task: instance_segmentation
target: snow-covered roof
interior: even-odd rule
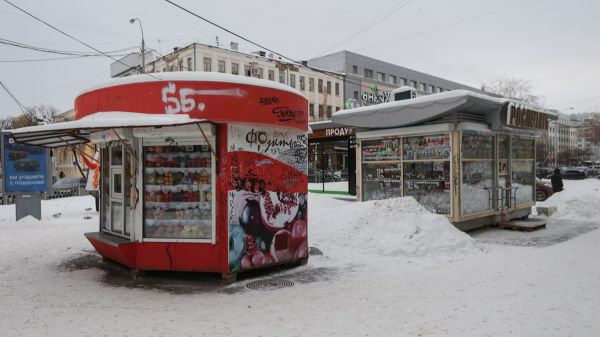
[[[303,95],[299,91],[287,85],[272,81],[250,77],[214,72],[160,72],[158,73],[151,73],[134,75],[120,78],[116,78],[99,85],[95,86],[84,91],[80,95],[88,92],[107,87],[130,84],[137,83],[169,81],[185,81],[208,82],[225,82],[249,85],[281,90],[290,92],[299,95]]]
[[[52,148],[70,145],[85,143],[89,141],[89,132],[100,131],[115,128],[134,127],[169,126],[189,124],[201,122],[205,120],[191,118],[185,114],[150,114],[127,112],[114,111],[110,112],[100,112],[74,121],[27,127],[11,130],[9,130],[16,142]]]
[[[406,100],[397,101],[345,110],[341,110],[334,113],[332,121],[336,123],[360,127],[383,128],[398,127],[417,124],[441,117],[445,114],[457,111],[468,112],[479,114],[487,114],[493,112],[499,112],[503,104],[512,101],[505,98],[497,98],[465,90],[456,90],[428,95]]]

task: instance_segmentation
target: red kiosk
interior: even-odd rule
[[[102,257],[124,264],[134,270],[165,270],[211,272],[221,273],[225,280],[232,281],[238,272],[283,263],[306,263],[308,256],[307,231],[307,100],[293,88],[274,82],[225,74],[184,72],[144,74],[117,79],[83,93],[75,99],[76,121],[13,130],[12,137],[18,142],[52,148],[90,142],[98,146],[100,153],[100,231],[84,234]]]

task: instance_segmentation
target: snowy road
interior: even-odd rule
[[[387,214],[412,223],[420,220],[421,225],[411,229],[411,235],[395,236],[389,231],[378,241],[377,236],[351,224],[350,214],[337,223],[311,218],[311,245],[319,244],[324,256],[311,256],[308,266],[278,271],[275,275],[257,275],[227,287],[204,275],[155,274],[144,280],[130,280],[114,269],[103,266],[82,233],[96,229],[97,216],[85,221],[82,216],[93,213],[84,209],[93,206],[93,198],[82,197],[48,201],[44,206],[42,223],[29,219],[14,224],[14,207],[2,206],[0,214],[0,336],[459,336],[599,336],[600,329],[600,232],[590,220],[550,218],[547,232],[542,234],[486,231],[474,234],[477,243],[473,244],[468,237],[448,229],[444,237],[451,245],[434,241],[428,234],[428,226],[442,226],[435,217],[413,210],[405,215]],[[277,278],[294,281],[294,287],[266,291],[246,289],[246,282],[262,278]],[[349,213],[346,201],[318,199],[323,220],[326,213]],[[419,246],[393,250],[393,244],[407,245],[413,234],[422,238]],[[519,234],[544,236],[544,244],[527,244],[536,241]],[[372,221],[373,230],[385,230],[389,223]],[[345,241],[323,238],[338,233]],[[381,251],[364,247],[375,244],[382,246]],[[385,214],[385,204],[380,204],[377,209]],[[310,200],[327,197],[311,195]],[[51,217],[60,210],[60,218]]]

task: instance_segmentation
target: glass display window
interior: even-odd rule
[[[493,207],[494,188],[493,179],[493,168],[494,162],[490,160],[488,161],[462,161],[462,188],[461,195],[462,215],[466,215],[491,210]]]
[[[450,146],[449,135],[445,134],[446,135],[435,135],[427,136],[407,137],[403,138],[403,160],[419,160],[442,159],[448,159],[450,155]]]
[[[498,158],[501,159],[508,159],[508,150],[509,152],[508,143],[508,137],[506,136],[502,135],[498,136]]]
[[[492,136],[483,134],[477,132],[463,131],[461,143],[462,159],[493,159],[493,145]]]
[[[214,185],[214,166],[210,149],[204,145],[186,145],[184,146],[144,146],[144,237],[152,239],[193,239],[208,240],[214,238],[214,205],[213,201]]]
[[[535,159],[535,144],[534,139],[512,136],[512,159]]]
[[[514,199],[517,204],[528,202],[534,202],[534,187],[535,179],[534,170],[535,164],[534,160],[512,160],[512,187],[514,195]]]
[[[366,140],[362,142],[362,158],[363,162],[374,161],[385,161],[400,160],[401,158],[400,138],[389,138],[391,139],[386,139]]]
[[[418,162],[404,163],[404,171],[403,175],[404,181],[404,196],[410,196],[414,198],[423,206],[430,211],[439,214],[451,214],[451,206],[450,161],[430,161],[428,162]]]
[[[363,200],[376,200],[392,198],[401,196],[401,164],[364,164],[362,172],[363,178],[363,189],[362,196]]]

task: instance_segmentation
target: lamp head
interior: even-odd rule
[[[135,24],[134,23],[136,19],[133,19],[133,18],[129,20],[130,25],[131,24]]]

